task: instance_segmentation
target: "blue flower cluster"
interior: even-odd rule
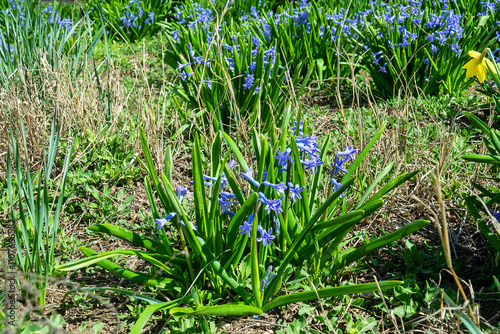
[[[285,196],[283,195],[288,188],[289,196],[293,203],[298,199],[302,198],[300,194],[306,188],[303,186],[295,185],[290,182],[286,185],[282,182],[275,184],[266,181],[267,177],[267,171],[264,171],[262,185],[274,189],[277,195],[277,199],[270,199],[261,191],[258,193],[260,202],[264,205],[264,209],[267,213],[276,215],[283,212],[282,204]],[[295,121],[295,126],[290,129],[297,131],[295,138],[301,156],[300,163],[305,166],[305,169],[316,173],[318,167],[324,163],[319,157],[320,150],[317,147],[317,137],[313,136],[309,136],[303,132],[303,121],[298,128]],[[328,173],[336,175],[339,171],[347,174],[347,170],[342,168],[343,163],[353,159],[354,155],[357,151],[351,147],[345,146],[344,151],[336,152],[337,158],[336,163],[332,163],[333,170]],[[275,158],[279,167],[279,173],[287,169],[290,164],[294,162],[290,155],[292,151],[290,147],[283,152],[278,148]],[[259,190],[263,189],[261,185],[253,176],[253,169],[249,168],[246,172],[240,172],[241,177]],[[272,228],[267,232],[260,224],[257,229],[261,236],[257,240],[263,242],[263,245],[270,245],[270,240],[276,238],[272,235]],[[240,227],[240,234],[247,234],[250,238],[250,234],[252,227],[253,215]],[[342,185],[332,177],[333,190],[336,190]]]
[[[375,72],[388,73],[390,61],[400,50],[409,49],[407,52],[411,55],[421,50],[422,44],[433,58],[449,50],[457,57],[463,56],[464,50],[459,46],[464,36],[464,26],[470,18],[466,17],[456,9],[455,0],[439,0],[425,3],[421,0],[404,0],[394,4],[372,0],[367,10],[354,12],[341,8],[335,13],[320,9],[320,20],[313,16],[313,7],[306,1],[300,1],[296,8],[288,7],[282,14],[271,11],[259,11],[253,6],[249,11],[231,15],[241,22],[241,26],[248,28],[240,35],[236,36],[228,28],[226,21],[219,25],[215,23],[216,14],[213,8],[197,3],[193,4],[194,11],[189,7],[179,7],[175,16],[177,22],[188,29],[201,28],[206,33],[208,45],[216,32],[219,37],[231,36],[231,40],[246,38],[247,44],[253,46],[252,53],[254,57],[261,47],[276,57],[275,51],[270,49],[284,35],[290,35],[291,39],[298,41],[308,35],[314,34],[320,37],[320,43],[332,44],[332,49],[336,50],[335,43],[341,34],[356,43],[360,41],[359,31],[367,32],[376,26],[376,36],[364,45],[366,52],[361,55],[365,63],[373,65]],[[481,9],[480,16],[490,13],[494,16],[500,9],[500,0],[486,0],[480,2]],[[250,65],[246,71],[238,74],[246,73],[242,88],[248,92],[255,84],[254,65]],[[239,51],[239,45],[230,43],[223,48],[233,54],[226,57],[230,71],[234,69],[234,53]],[[424,71],[428,77],[431,70],[430,59],[424,56],[422,60],[426,66]],[[496,37],[500,42],[500,20],[495,28]],[[179,31],[175,31],[173,39],[179,43]],[[313,55],[313,59],[325,57],[323,54]],[[218,26],[219,31],[213,31]],[[273,57],[268,62],[273,63]],[[259,86],[254,93],[258,92]]]
[[[142,28],[142,21],[146,25],[154,24],[155,14],[154,12],[148,12],[146,16],[141,4],[141,0],[129,0],[129,5],[122,7],[123,15],[119,18],[122,24],[121,29],[128,28],[132,27],[140,29]],[[146,18],[144,21],[144,16]]]
[[[25,27],[24,26],[26,19],[26,14],[24,11],[26,8],[24,0],[9,0],[9,8],[5,9],[4,11],[0,11],[0,14],[7,15],[14,15],[19,21],[21,26]],[[50,24],[54,22],[61,28],[66,28],[67,31],[70,31],[73,26],[74,22],[68,18],[62,19],[59,13],[54,11],[52,6],[47,6],[42,13],[45,14],[44,20]]]
[[[47,20],[48,23],[52,23],[54,22],[60,26],[61,28],[65,27],[67,31],[70,31],[73,26],[74,22],[70,19],[69,18],[61,19],[60,14],[56,12],[54,12],[53,7],[49,5],[44,9],[43,13],[46,14]]]
[[[275,184],[267,181],[268,171],[263,171],[263,179],[261,183],[253,177],[253,168],[249,168],[244,172],[240,172],[241,178],[246,181],[258,191],[259,201],[268,215],[272,215],[276,217],[279,213],[283,213],[283,202],[288,189],[288,196],[294,204],[298,199],[302,199],[301,193],[305,190],[305,186],[301,187],[297,184],[281,182]],[[294,132],[296,141],[300,154],[300,163],[305,166],[306,170],[311,170],[313,174],[317,171],[316,167],[323,164],[318,155],[320,151],[318,148],[317,137],[304,134],[303,127],[303,121],[297,128],[297,123],[293,122],[295,126],[291,128]],[[221,213],[231,219],[236,214],[233,210],[236,204],[236,197],[233,193],[229,192],[228,180],[224,172],[222,172],[218,200],[220,207]],[[342,166],[347,160],[353,160],[357,151],[351,147],[345,146],[344,151],[340,151],[336,153],[337,158],[336,162],[332,164],[333,170],[327,173],[335,175],[339,172],[348,173]],[[292,148],[286,148],[283,153],[279,148],[274,157],[277,161],[279,168],[278,173],[280,174],[288,169],[294,161],[291,156]],[[256,240],[266,246],[271,245],[271,241],[276,238],[271,227],[267,230],[259,224],[256,230],[261,234]],[[241,234],[250,237],[254,220],[254,215],[250,214],[247,220],[239,228]],[[176,216],[176,212],[172,212],[165,217],[154,221],[158,229],[163,228],[168,221]],[[188,189],[177,186],[176,194],[181,204]],[[204,181],[206,186],[211,187],[217,182],[218,178],[204,175]],[[332,189],[336,190],[342,185],[332,177]],[[227,165],[230,171],[237,165],[236,161],[232,160]],[[264,194],[266,187],[275,190],[271,195]],[[243,197],[245,192],[241,190]],[[195,230],[196,226],[191,225]],[[185,224],[181,220],[180,224]]]

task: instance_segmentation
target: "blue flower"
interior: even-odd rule
[[[239,227],[240,232],[238,233],[241,234],[247,234],[250,239],[251,235],[251,232],[254,218],[253,214],[250,214],[248,218],[248,221],[245,221],[242,226]],[[260,224],[258,227],[258,231],[259,230]]]
[[[230,205],[234,203],[231,201],[227,201],[222,198],[219,198],[218,201],[222,211],[229,211]]]
[[[287,161],[291,159],[292,158],[288,155],[292,152],[291,148],[288,148],[283,152],[282,153],[278,147],[277,152],[277,156],[274,156],[275,159],[278,159],[278,166],[287,166]]]
[[[500,212],[495,212],[491,210],[490,211],[491,215],[500,223]]]
[[[260,185],[258,181],[256,181],[253,177],[253,169],[249,167],[245,173],[241,172],[240,171],[240,176],[241,174],[242,178],[248,181],[254,185],[254,186],[259,187]]]
[[[212,80],[210,76],[208,79],[204,81],[204,84],[210,89],[212,89]]]
[[[277,194],[279,195],[285,191],[287,187],[284,184],[284,182],[280,182],[279,184],[273,184],[269,182],[265,181],[263,181],[263,183],[264,185],[272,188],[276,190]]]
[[[324,163],[319,157],[315,156],[316,157],[312,157],[312,159],[305,159],[300,161],[301,163],[302,164],[306,166],[306,170],[307,170],[311,169],[313,172],[314,174],[317,170],[317,166],[319,166],[323,164]]]
[[[209,181],[206,181],[204,182],[206,186],[213,186],[213,183],[212,182],[216,182],[217,180],[217,178],[208,176],[207,175],[203,175],[204,179]],[[207,182],[210,181],[211,181],[211,182]]]
[[[180,74],[183,81],[185,81],[187,77],[188,77],[194,74],[194,73],[195,72],[187,73],[184,71],[183,70]]]
[[[271,275],[270,274],[273,268],[273,266],[269,266],[266,271],[266,274],[260,283],[260,289],[261,293],[263,292],[265,287],[271,282],[273,278],[277,276],[276,272]]]
[[[267,199],[267,197],[261,192],[259,192],[259,200],[266,205],[265,209],[269,215],[271,211],[271,210],[278,214],[278,213],[283,212],[283,211],[281,207],[281,201],[283,197],[278,200]]]
[[[345,156],[344,161],[350,160],[354,160],[353,154],[357,153],[357,150],[352,147],[353,146],[349,147],[346,144],[344,147],[344,151],[340,151],[335,153],[340,156]]]
[[[295,186],[290,182],[289,181],[288,186],[290,190],[290,197],[295,204],[296,199],[302,199],[300,192],[302,192],[305,188],[304,186],[299,188],[299,185],[295,185]]]
[[[221,190],[220,194],[219,194],[222,199],[227,200],[231,198],[236,198],[236,196],[235,195],[228,192],[222,191]]]
[[[384,63],[384,65],[380,67],[378,71],[383,73],[387,73],[386,69],[387,63]]]
[[[176,213],[174,212],[171,213],[166,216],[167,217],[161,218],[156,220],[155,223],[156,224],[158,229],[159,229],[163,228],[166,223],[171,219],[176,216]]]
[[[342,184],[338,182],[333,178],[332,177],[331,181],[333,185],[333,190],[335,191],[339,189],[342,185]],[[344,197],[344,193],[343,193],[339,196],[342,198]]]
[[[317,153],[321,151],[315,147],[317,147],[317,137],[313,136],[307,137],[309,136],[305,135],[304,138],[300,137],[295,137],[297,145],[297,146],[301,152],[306,152],[312,157],[317,157]]]
[[[342,166],[344,162],[345,161],[338,156],[336,157],[336,161],[335,163],[331,163],[331,165],[333,168],[333,170],[329,172],[330,175],[333,171],[333,175],[337,175],[339,171],[344,172],[342,173],[347,173],[347,169],[346,171]]]
[[[180,203],[182,203],[183,200],[185,195],[187,192],[187,188],[183,187],[179,185],[177,185],[175,192],[176,195]]]
[[[260,229],[261,237],[259,238],[257,238],[257,242],[263,241],[262,242],[264,246],[269,245],[271,245],[271,240],[275,239],[275,236],[271,235],[272,231],[273,231],[271,227],[269,230],[269,232],[266,232],[266,230],[262,228]]]
[[[247,90],[249,90],[251,89],[253,85],[254,79],[253,75],[246,72],[247,76],[245,79],[245,84],[243,84],[243,88]]]

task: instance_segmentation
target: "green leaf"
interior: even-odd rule
[[[137,284],[141,285],[145,285],[154,287],[162,286],[164,287],[169,285],[172,289],[176,285],[183,285],[179,282],[175,282],[173,279],[156,276],[152,276],[148,274],[136,271],[130,270],[111,261],[107,260],[102,260],[96,263],[96,264],[116,276]],[[86,248],[82,246],[80,249],[86,256],[93,256],[99,254],[91,249]]]
[[[492,232],[491,230],[485,221],[478,222],[478,226],[481,231],[485,237],[495,249],[496,250],[500,252],[500,236]]]
[[[429,224],[430,222],[426,220],[418,220],[404,226],[397,230],[393,232],[381,237],[374,241],[368,243],[360,247],[356,248],[351,248],[347,250],[342,253],[342,262],[348,265],[353,262],[393,242],[401,239],[404,237]]]
[[[146,307],[139,317],[131,330],[130,334],[140,334],[151,316],[157,311],[169,309],[175,306],[180,304],[182,302],[182,298],[176,300],[150,305]]]
[[[249,167],[248,166],[243,156],[237,146],[235,142],[231,139],[229,135],[225,133],[223,133],[226,142],[235,156],[241,169],[245,172],[247,171]]]
[[[262,297],[260,291],[259,265],[258,257],[257,240],[257,228],[259,223],[257,214],[255,215],[254,220],[252,224],[251,239],[251,248],[250,252],[251,260],[251,280],[252,290],[254,297],[255,302],[257,307],[260,308],[262,307]]]
[[[144,237],[136,233],[122,227],[110,224],[96,224],[88,227],[89,230],[103,233],[117,237],[121,239],[129,242],[136,246],[145,248],[150,251],[165,254],[166,250],[162,243],[147,237]]]
[[[276,287],[277,282],[280,282],[283,274],[288,264],[296,254],[296,253],[308,234],[309,236],[311,230],[314,226],[321,216],[340,195],[348,188],[349,188],[354,181],[354,179],[349,179],[340,186],[323,204],[315,213],[301,232],[299,236],[296,238],[288,250],[285,256],[280,263],[276,276],[265,289],[264,300],[265,302],[269,298],[271,293]]]
[[[193,175],[194,207],[196,216],[196,220],[200,234],[206,237],[207,229],[208,208],[206,196],[202,162],[201,157],[201,149],[199,141],[199,137],[196,132],[194,135],[194,144],[192,153],[193,167]]]
[[[83,268],[96,263],[103,260],[120,255],[134,255],[139,257],[155,265],[164,270],[171,275],[172,270],[164,264],[152,256],[156,256],[168,261],[171,257],[163,256],[160,254],[152,254],[148,252],[133,250],[115,250],[102,253],[81,259],[69,262],[60,266],[56,267],[56,270],[63,271],[67,271],[79,269]]]
[[[465,116],[480,129],[483,133],[489,137],[490,137],[491,131],[490,127],[480,119],[476,116],[466,111],[464,111]]]
[[[378,291],[379,286],[381,290],[390,289],[402,285],[403,281],[384,281],[376,283],[366,283],[334,287],[294,293],[278,297],[265,304],[261,309],[264,313],[278,307],[292,303],[303,301],[317,300],[318,298],[324,298],[340,296],[351,294],[358,294],[376,291]]]
[[[68,294],[75,292],[84,291],[84,292],[89,291],[101,291],[99,290],[111,291],[119,293],[126,296],[133,297],[146,302],[150,304],[155,304],[162,303],[161,301],[139,293],[135,291],[128,290],[110,287],[79,287],[71,289],[67,292],[66,293],[63,300],[64,302],[64,300]]]
[[[181,307],[173,308],[169,311],[171,315],[176,317],[181,316],[238,316],[238,317],[250,315],[257,315],[263,313],[261,309],[253,306],[238,304],[224,304],[226,305],[221,305],[201,307],[196,308],[188,307]]]
[[[496,164],[500,164],[500,155],[494,155],[496,156],[488,155],[472,154],[468,154],[461,157],[465,160],[468,161],[483,163]]]

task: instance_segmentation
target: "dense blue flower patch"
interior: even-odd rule
[[[351,70],[367,69],[382,96],[394,94],[393,88],[419,87],[428,93],[433,94],[443,91],[450,93],[464,89],[463,72],[456,69],[468,50],[489,46],[500,38],[499,24],[500,20],[499,0],[473,3],[469,8],[462,8],[458,2],[445,0],[428,2],[410,0],[397,3],[386,3],[382,1],[370,1],[366,9],[357,11],[340,8],[320,8],[312,1],[303,1],[273,10],[258,10],[253,6],[246,12],[235,13],[230,3],[227,7],[227,12],[217,25],[220,15],[210,4],[193,2],[179,7],[174,17],[183,28],[173,32],[173,42],[179,44],[190,42],[200,46],[213,44],[215,35],[226,53],[227,68],[234,72],[234,58],[247,56],[240,51],[243,43],[247,45],[246,49],[252,56],[252,61],[244,70],[245,78],[240,87],[247,91],[253,86],[256,54],[262,49],[265,55],[264,64],[272,67],[277,57],[293,73],[300,62],[307,64],[313,71],[313,77],[319,79],[337,76],[348,77]],[[307,67],[303,67],[301,74],[305,73]]]

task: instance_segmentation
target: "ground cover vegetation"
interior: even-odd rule
[[[493,333],[499,331],[500,315],[500,200],[499,189],[500,139],[499,124],[500,2],[494,1],[251,1],[92,0],[73,3],[26,0],[0,0],[0,223],[2,227],[3,279],[8,282],[8,269],[15,273],[15,294],[2,293],[1,330],[7,333],[89,332],[151,333],[272,333]],[[12,320],[7,306],[17,302]]]

